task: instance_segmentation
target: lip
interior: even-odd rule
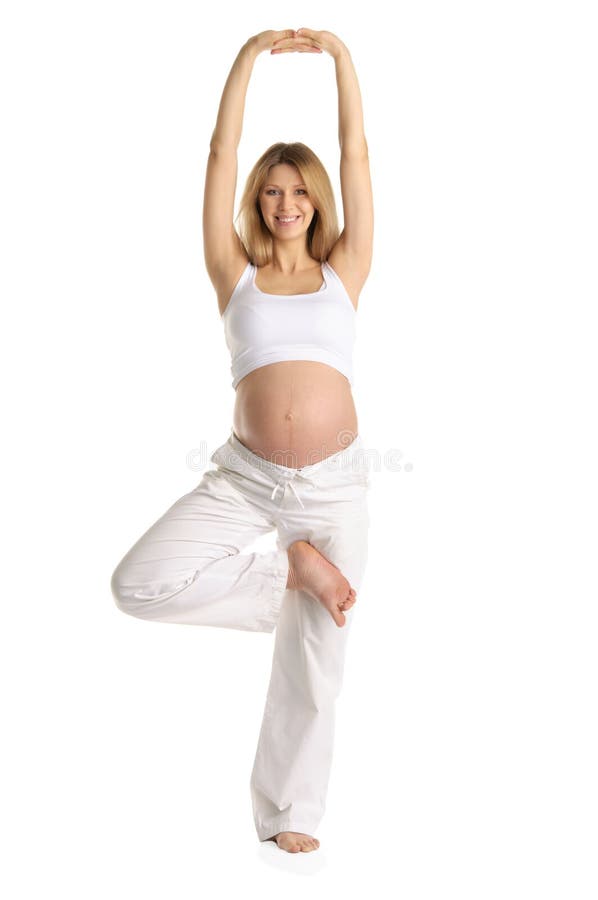
[[[283,227],[287,227],[292,225],[296,223],[302,217],[298,216],[295,216],[292,221],[288,222],[281,221],[281,220],[278,216],[274,216],[279,225]]]

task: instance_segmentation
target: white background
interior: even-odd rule
[[[596,39],[587,2],[424,2],[386,5],[306,2],[286,13],[278,3],[104,2],[6,3],[0,21],[2,330],[3,442],[2,815],[4,896],[81,898],[330,897],[331,890],[415,899],[596,898],[596,716],[597,378],[595,321],[597,224]],[[360,80],[375,199],[375,260],[359,305],[355,395],[361,435],[382,460],[371,480],[370,562],[357,605],[337,718],[336,753],[318,851],[293,856],[256,840],[250,808],[249,781],[270,667],[274,636],[146,622],[121,614],[110,595],[109,576],[127,549],[175,500],[198,484],[209,454],[229,436],[234,396],[216,297],[204,266],[201,221],[206,158],[224,82],[241,44],[260,30],[305,27],[332,30],[348,45]],[[236,198],[255,159],[274,141],[303,140],[320,156],[333,179],[341,222],[335,66],[328,54],[259,56],[247,94]],[[203,466],[189,461],[203,447]],[[388,451],[401,470],[382,461]]]

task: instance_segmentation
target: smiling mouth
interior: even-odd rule
[[[291,224],[296,221],[300,218],[300,216],[290,217],[281,217],[275,216],[276,220],[280,222],[280,223],[284,225],[287,224]]]

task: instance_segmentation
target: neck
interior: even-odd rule
[[[300,245],[289,242],[280,242],[274,241],[272,248],[272,256],[269,266],[282,274],[289,275],[302,271],[312,269],[317,261],[312,258],[307,251],[307,247],[303,241]]]

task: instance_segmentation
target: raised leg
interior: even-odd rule
[[[240,553],[259,536],[274,530],[274,524],[255,502],[238,490],[226,473],[219,469],[206,471],[199,485],[192,491],[178,499],[141,537],[120,561],[111,578],[111,590],[117,606],[125,613],[144,619],[174,623],[215,626],[251,631],[272,632],[276,626],[286,588],[289,568],[287,553],[282,548],[264,553]]]

